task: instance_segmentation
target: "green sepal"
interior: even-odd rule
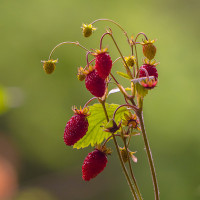
[[[132,79],[133,78],[128,75],[128,74],[121,72],[117,71],[117,74],[123,77],[124,78],[128,79]]]

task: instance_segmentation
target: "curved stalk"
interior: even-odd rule
[[[74,44],[80,47],[89,52],[91,52],[89,50],[84,47],[85,46],[80,45],[78,41],[77,42],[73,42],[67,41],[68,42],[64,42],[60,43],[54,47],[50,53],[49,57],[49,61],[51,59],[52,55],[56,49],[64,44]]]
[[[126,31],[121,27],[121,25],[112,20],[108,19],[98,19],[94,21],[91,23],[91,25],[99,21],[107,21],[111,22],[119,27],[124,33],[128,41],[129,44],[129,38]]]

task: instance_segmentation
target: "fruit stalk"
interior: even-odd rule
[[[134,185],[136,189],[137,194],[139,198],[139,200],[143,200],[143,199],[138,186],[137,183],[135,176],[134,176],[131,164],[129,154],[128,156],[128,163],[130,172]],[[126,150],[127,153],[128,151],[128,149],[125,138],[123,138],[123,142]]]
[[[127,180],[129,186],[132,194],[134,198],[134,200],[138,200],[138,198],[134,189],[132,183],[130,179],[126,168],[121,157],[121,156],[117,142],[116,138],[114,133],[112,133],[112,136],[114,141],[115,147],[117,151],[118,156],[120,160],[121,165]],[[102,105],[107,121],[108,123],[109,119],[106,109],[105,104],[105,102],[100,101],[100,102]]]
[[[159,193],[158,183],[157,180],[156,173],[154,165],[153,158],[150,147],[147,136],[145,129],[145,127],[143,119],[143,114],[142,110],[140,110],[136,112],[136,114],[138,118],[140,125],[142,133],[145,146],[148,159],[150,167],[154,189],[155,200],[160,200]]]

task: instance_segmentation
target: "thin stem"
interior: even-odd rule
[[[112,63],[113,66],[120,58],[121,60],[121,57],[119,57],[114,61]]]
[[[138,110],[138,108],[136,106],[128,104],[125,104],[118,106],[116,110],[114,111],[113,116],[113,120],[114,120],[117,110],[121,108],[122,107],[126,106],[127,107],[131,107],[136,113]]]
[[[96,97],[94,97],[92,98],[86,102],[86,103],[83,108],[83,109],[88,106],[89,103],[96,99],[99,99]]]
[[[126,177],[130,188],[133,195],[136,200],[138,199],[138,198],[132,185],[132,183],[130,179],[126,168],[121,157],[119,149],[116,138],[115,137],[113,133],[112,133],[115,146],[117,150],[118,156],[120,160],[120,162],[121,164]]]
[[[147,41],[148,39],[145,33],[141,32],[139,33],[138,33],[135,39],[135,44],[136,42],[136,41],[138,37],[138,36],[143,35]]]
[[[133,76],[124,58],[115,40],[112,34],[112,32],[110,28],[110,32],[108,32],[114,43],[122,59],[124,63],[125,68],[126,68],[127,73],[130,77],[134,77]]]
[[[108,34],[110,33],[107,32],[103,34],[100,40],[100,51],[102,48],[102,42],[104,37]]]
[[[91,52],[87,52],[86,55],[87,68],[88,66],[89,68],[89,61],[88,57],[90,53]]]
[[[109,119],[106,109],[105,105],[105,101],[100,101],[100,102],[102,105],[106,118],[106,119],[108,123]]]
[[[132,183],[130,179],[126,168],[121,157],[119,149],[116,138],[115,139],[115,135],[113,132],[112,135],[114,142],[117,152],[118,156],[120,160],[120,162],[121,164],[125,175],[129,186],[133,196],[135,200],[138,200],[137,196],[134,189],[132,185]],[[108,122],[109,120],[107,112],[105,105],[105,102],[100,101],[100,102],[102,105],[107,121]]]
[[[108,19],[98,19],[94,21],[90,24],[93,24],[99,21],[107,21],[111,22],[119,27],[124,33],[129,43],[129,38],[126,31],[121,27],[121,25],[112,20]]]
[[[119,84],[119,83],[116,79],[112,73],[110,73],[111,76],[117,85]]]
[[[145,146],[148,159],[150,167],[154,189],[155,200],[159,200],[160,199],[159,196],[159,191],[158,184],[157,180],[156,173],[155,169],[152,155],[150,147],[147,136],[145,129],[145,127],[143,119],[143,115],[142,111],[139,111],[136,113],[139,121],[142,133]]]
[[[108,137],[104,142],[102,146],[104,146],[110,139],[111,138],[114,136],[112,135]],[[115,136],[117,136],[121,137],[121,134],[115,134]],[[128,134],[127,136],[123,136],[126,137],[130,137]]]
[[[136,45],[134,45],[135,49],[135,53],[136,61],[137,73],[139,70],[138,58]]]
[[[50,53],[49,57],[49,61],[51,59],[52,55],[56,49],[64,44],[74,44],[89,52],[90,52],[88,49],[81,45],[80,45],[78,41],[77,42],[73,42],[67,41],[68,42],[64,42],[60,43],[54,47]]]
[[[138,186],[137,183],[135,176],[134,176],[131,164],[129,154],[128,154],[127,158],[128,156],[128,163],[131,175],[134,185],[136,189],[137,194],[140,200],[144,200],[143,199],[142,197]],[[128,150],[126,142],[124,139],[123,137],[123,140],[124,144],[127,154],[129,150]]]
[[[90,65],[88,64],[91,64],[94,60],[95,62],[95,58],[93,59],[89,62],[88,63],[85,67],[84,70]]]

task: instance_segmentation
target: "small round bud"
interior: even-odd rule
[[[93,31],[94,31],[97,29],[93,27],[92,24],[87,25],[89,24],[83,24],[81,28],[82,28],[82,32],[84,36],[84,37],[88,37],[92,35]]]
[[[120,148],[120,153],[123,161],[125,164],[128,160],[128,154],[126,149],[124,148]]]
[[[53,73],[55,69],[56,65],[56,62],[57,64],[58,60],[51,60],[53,59],[46,61],[41,61],[43,64],[43,68],[46,73],[49,74]]]
[[[152,60],[155,56],[156,52],[156,48],[153,43],[155,42],[154,40],[150,41],[152,40],[146,40],[142,43],[141,43],[143,46],[143,52],[144,56],[150,60]]]
[[[79,69],[78,67],[78,72],[77,77],[79,81],[81,81],[85,80],[86,76],[85,70],[81,67]]]
[[[125,60],[127,64],[129,67],[133,67],[135,63],[135,57],[133,56],[128,56],[130,57],[125,57]]]

